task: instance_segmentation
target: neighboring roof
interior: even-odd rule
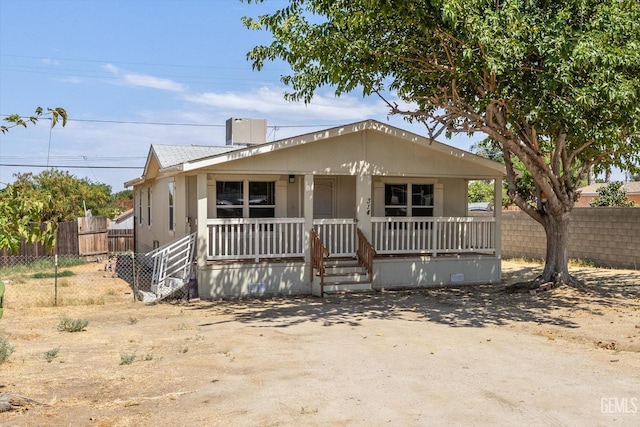
[[[149,175],[151,160],[155,159],[160,172],[181,171],[191,171],[220,164],[239,159],[276,151],[292,147],[321,141],[347,134],[371,130],[391,135],[398,138],[425,146],[448,155],[466,159],[505,175],[505,166],[499,163],[474,154],[380,122],[375,120],[366,120],[360,122],[339,126],[276,141],[248,146],[207,146],[185,145],[164,145],[152,144],[144,170],[144,174],[139,178],[126,182],[124,187],[130,187],[144,182]]]
[[[608,185],[608,183],[595,183],[578,189],[577,192],[584,196],[598,196],[597,190],[603,186]],[[640,194],[640,181],[632,181],[630,182],[624,182],[623,187],[627,195],[636,194]]]
[[[128,217],[132,215],[133,215],[133,208],[132,208],[123,212],[113,219],[113,221],[118,222],[125,220]]]

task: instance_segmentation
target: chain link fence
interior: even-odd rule
[[[75,256],[0,256],[0,279],[5,285],[4,308],[17,309],[29,307],[59,307],[77,305],[99,305],[141,300],[145,292],[153,292],[156,286],[153,282],[154,260],[145,254],[121,253],[88,258]],[[167,299],[189,299],[195,290],[194,283],[190,283],[172,293]]]

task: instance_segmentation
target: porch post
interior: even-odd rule
[[[304,177],[303,211],[305,221],[304,230],[304,258],[305,262],[311,262],[310,245],[310,232],[313,227],[313,202],[314,180],[314,174],[305,174]]]
[[[206,266],[208,251],[208,235],[207,218],[208,214],[207,209],[207,173],[199,173],[197,176],[197,214],[196,218],[197,226],[197,250],[196,254],[197,264],[198,268]]]
[[[365,168],[361,168],[356,178],[356,214],[357,226],[362,231],[366,238],[371,241],[372,237],[372,226],[371,219],[373,206],[372,205],[372,176]]]
[[[500,259],[501,257],[501,222],[502,200],[502,180],[497,178],[494,181],[494,208],[495,230],[494,234],[495,238],[495,256]]]

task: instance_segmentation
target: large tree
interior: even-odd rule
[[[640,2],[631,0],[290,0],[286,8],[255,18],[244,18],[248,28],[267,30],[274,36],[271,44],[255,47],[247,56],[259,70],[270,60],[285,60],[293,72],[281,78],[290,88],[287,99],[309,102],[320,86],[331,85],[337,95],[359,89],[365,95],[377,94],[387,103],[391,114],[402,114],[411,120],[424,122],[433,138],[446,134],[482,132],[496,142],[503,154],[507,171],[508,193],[513,202],[545,228],[547,239],[546,265],[539,279],[559,283],[577,283],[569,274],[567,253],[569,216],[577,197],[576,186],[593,166],[596,172],[615,166],[638,164],[640,117]],[[535,203],[521,196],[516,189],[515,159],[521,162],[531,175],[540,200]],[[388,100],[391,92],[410,105],[406,108]]]

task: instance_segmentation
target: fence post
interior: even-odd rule
[[[137,279],[135,265],[135,253],[133,252],[131,253],[132,269],[133,289],[133,298],[134,302],[136,301],[137,287]]]
[[[54,306],[57,306],[57,299],[58,293],[57,284],[58,264],[58,256],[56,253],[54,256]]]

